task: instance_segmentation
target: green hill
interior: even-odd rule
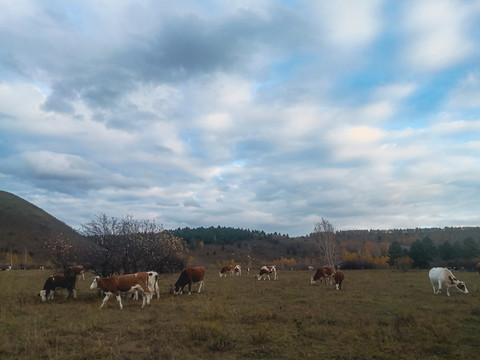
[[[59,238],[80,248],[87,246],[84,238],[70,227],[33,204],[13,194],[4,191],[0,191],[0,266],[9,265],[12,257],[19,266],[25,263],[28,265],[40,265],[51,259],[53,255],[46,245],[49,241]]]

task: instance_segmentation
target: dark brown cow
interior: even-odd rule
[[[220,272],[219,271],[219,276],[222,277],[222,276],[226,277],[229,272],[232,277],[234,273],[234,265],[228,265],[223,267],[222,268]]]
[[[66,298],[73,296],[73,298],[76,298],[76,292],[75,287],[76,279],[76,275],[68,274],[53,274],[48,277],[44,285],[43,289],[39,292],[38,296],[40,296],[42,301],[50,300],[54,298],[54,292],[56,288],[62,288],[67,289],[67,293]]]
[[[205,268],[201,267],[192,267],[186,269],[182,271],[176,283],[171,285],[171,289],[170,293],[175,295],[179,294],[183,294],[184,288],[188,285],[189,296],[191,293],[191,287],[193,283],[199,283],[198,293],[200,293],[204,283]]]
[[[65,276],[66,275],[77,276],[82,275],[83,280],[85,279],[84,274],[85,269],[84,268],[82,265],[77,265],[75,266],[71,266],[64,271]]]
[[[150,305],[150,301],[152,297],[148,284],[149,276],[147,272],[139,272],[134,274],[120,275],[103,278],[96,276],[89,289],[100,289],[105,293],[105,297],[100,307],[101,309],[111,296],[115,295],[121,310],[123,307],[120,294],[121,293],[125,292],[130,293],[137,291],[143,296],[142,309],[146,304]]]
[[[263,280],[266,280],[267,277],[270,281],[270,275],[272,275],[274,276],[274,280],[277,280],[277,273],[275,265],[269,265],[267,266],[262,266],[260,270],[258,276],[257,274],[257,279],[260,280],[263,278]]]
[[[334,278],[337,291],[342,289],[342,284],[344,280],[344,274],[342,271],[338,270],[337,270],[334,275]]]
[[[333,278],[336,271],[334,266],[325,266],[318,268],[315,274],[311,279],[311,284],[314,284],[318,280],[322,281],[322,279],[325,280],[325,287],[327,284],[327,279],[330,279],[330,283],[332,283],[332,278]]]

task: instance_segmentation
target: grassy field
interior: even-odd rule
[[[124,300],[124,309],[120,310],[116,301],[112,299],[100,310],[101,299],[89,287],[94,275],[87,275],[87,280],[79,279],[77,285],[78,299],[66,299],[59,293],[53,301],[41,303],[37,294],[50,272],[44,271],[12,271],[0,273],[0,359],[285,359],[476,359],[480,353],[480,276],[475,273],[456,273],[457,277],[466,282],[470,293],[466,295],[452,289],[450,298],[445,293],[434,295],[428,279],[428,271],[345,271],[344,291],[338,291],[332,286],[310,285],[311,271],[279,271],[278,281],[258,281],[252,276],[219,278],[216,269],[206,273],[204,292],[197,294],[172,296],[168,294],[169,284],[175,281],[179,274],[161,276],[160,283],[162,291],[160,299],[153,299],[150,307],[141,309],[141,301]]]

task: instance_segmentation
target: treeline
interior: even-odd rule
[[[196,247],[199,243],[208,244],[230,245],[241,241],[250,240],[273,239],[273,234],[267,234],[263,231],[244,229],[218,226],[216,227],[211,226],[207,228],[202,227],[196,228],[191,228],[187,227],[169,231],[173,236],[184,239],[191,247]]]
[[[437,246],[446,241],[453,243],[468,238],[480,238],[480,227],[446,227],[442,228],[422,228],[400,229],[378,230],[354,230],[336,231],[336,239],[341,243],[348,241],[375,241],[380,242],[384,241],[392,243],[397,242],[403,245],[410,245],[415,241],[419,239],[428,238]]]
[[[449,241],[445,241],[437,245],[428,237],[421,239],[415,240],[409,248],[402,246],[399,242],[395,241],[390,245],[388,255],[388,261],[389,265],[405,268],[411,266],[418,268],[428,268],[432,266],[444,266],[462,268],[469,270],[473,270],[476,264],[480,259],[480,241],[471,237],[466,238],[461,241],[457,240],[453,242]]]

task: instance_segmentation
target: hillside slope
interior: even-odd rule
[[[67,225],[33,204],[13,194],[4,191],[0,191],[0,263],[3,264],[7,262],[7,253],[17,254],[23,259],[19,259],[19,264],[22,264],[26,253],[33,258],[33,263],[38,264],[43,263],[52,257],[52,256],[45,244],[50,240],[60,238],[72,243],[80,247],[86,245],[83,237]]]

